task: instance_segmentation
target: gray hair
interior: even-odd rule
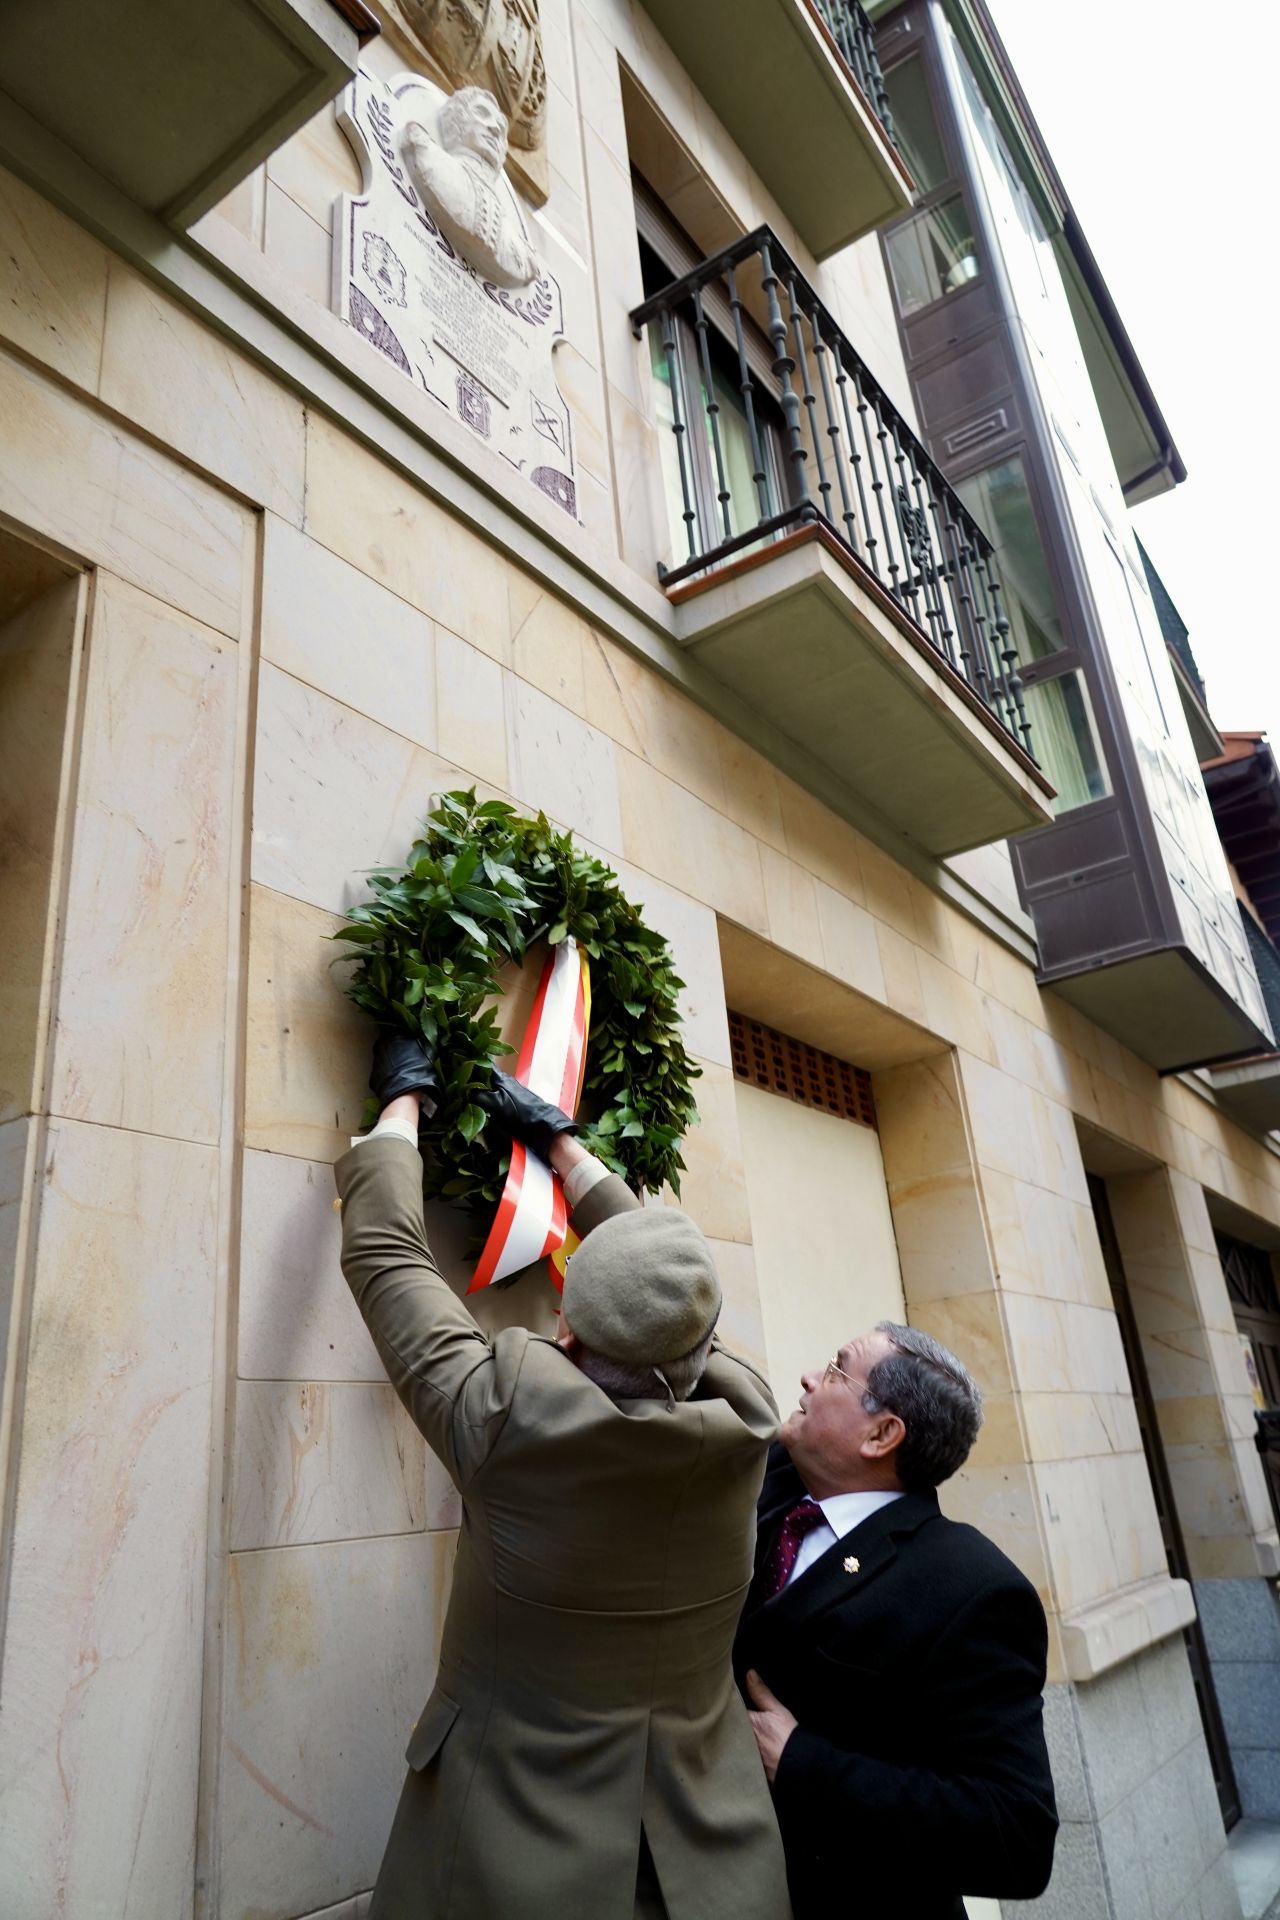
[[[867,1412],[890,1411],[902,1419],[906,1434],[895,1456],[898,1478],[909,1492],[935,1488],[962,1467],[977,1437],[983,1415],[982,1393],[968,1370],[946,1347],[925,1332],[885,1320],[875,1329],[889,1338],[893,1351],[868,1369],[863,1405]]]
[[[714,1326],[695,1347],[686,1354],[663,1364],[660,1375],[652,1365],[636,1365],[615,1361],[586,1347],[579,1348],[578,1361],[581,1371],[615,1401],[627,1399],[668,1399],[668,1392],[677,1401],[687,1400],[699,1384],[707,1364],[715,1331]]]

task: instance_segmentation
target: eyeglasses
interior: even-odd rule
[[[825,1368],[822,1382],[824,1386],[838,1378],[851,1389],[855,1389],[864,1393],[869,1391],[866,1381],[849,1374],[840,1366],[837,1354],[829,1360]]]

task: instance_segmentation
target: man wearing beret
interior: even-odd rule
[[[345,1275],[400,1398],[461,1491],[464,1512],[436,1684],[407,1745],[408,1772],[374,1893],[371,1920],[783,1920],[789,1917],[784,1860],[760,1757],[730,1670],[733,1634],[752,1573],[755,1506],[778,1416],[764,1380],[714,1340],[722,1294],[708,1246],[696,1226],[674,1209],[646,1208],[579,1143],[571,1120],[502,1073],[482,1098],[492,1118],[560,1173],[581,1245],[567,1268],[557,1340],[510,1328],[488,1340],[440,1275],[426,1239],[417,1140],[420,1103],[435,1090],[433,1059],[415,1038],[384,1032],[375,1048],[371,1085],[382,1109],[378,1126],[337,1162]]]

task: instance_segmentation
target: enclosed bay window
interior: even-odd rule
[[[1111,787],[1094,717],[1086,677],[1063,628],[1050,570],[1022,457],[1015,454],[955,484],[963,500],[993,541],[1006,591],[1006,612],[1017,644],[1024,685],[1024,695],[1040,762],[1058,791],[1051,807],[1059,815],[1108,796]]]
[[[980,253],[965,193],[957,186],[955,165],[950,161],[931,101],[925,67],[919,55],[913,55],[894,67],[886,77],[898,143],[918,184],[917,212],[885,235],[885,247],[898,308],[904,319],[969,285],[981,276]]]

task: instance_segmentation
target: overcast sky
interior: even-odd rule
[[[1134,511],[1134,524],[1186,622],[1214,717],[1222,729],[1266,729],[1280,750],[1280,413],[1276,295],[1280,287],[1280,242],[1275,157],[1280,135],[1280,32],[1274,0],[1250,0],[1221,11],[1177,0],[1086,0],[1065,8],[1037,0],[988,0],[999,31],[1189,473],[1181,487]]]

